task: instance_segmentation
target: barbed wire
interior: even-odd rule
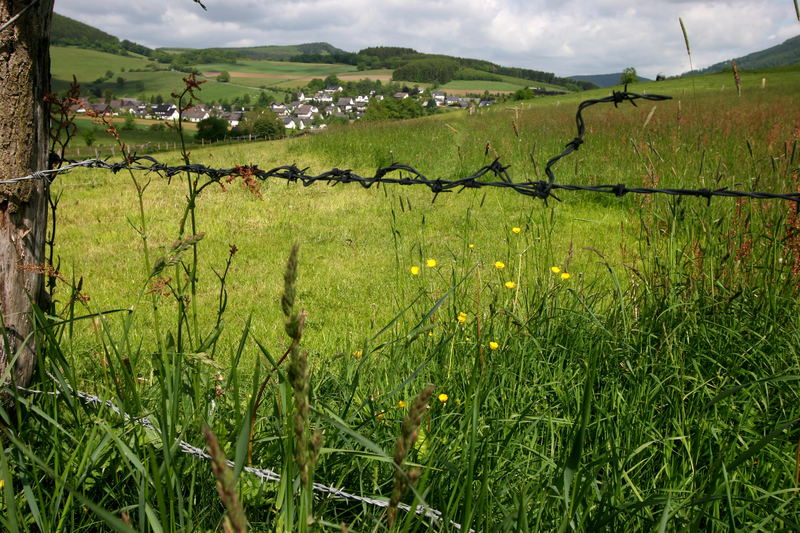
[[[93,394],[73,389],[69,384],[65,384],[68,391],[89,405],[95,407],[105,407],[127,421],[154,432],[163,437],[161,432],[148,417],[133,417],[125,412],[109,400],[105,400]],[[376,507],[385,508],[389,506],[389,501],[385,499],[378,499],[351,493],[335,487],[314,482],[313,487],[314,491],[342,499],[361,502]],[[444,520],[442,512],[420,504],[413,508],[409,504],[399,503],[398,508],[406,512],[413,512],[434,522],[440,522]],[[244,466],[243,470],[267,482],[280,482],[282,477],[279,473],[267,468],[259,468]],[[203,449],[195,446],[181,439],[175,439],[182,452],[200,459],[211,460],[211,456]],[[44,391],[16,386],[17,391],[35,395],[60,396],[62,391]],[[448,519],[449,525],[457,530],[462,530],[461,524]],[[235,468],[235,463],[227,459],[227,463],[230,468]],[[57,378],[50,376],[54,383],[58,382]],[[475,531],[470,529],[470,533]]]
[[[396,163],[377,169],[373,176],[362,176],[348,169],[334,168],[320,174],[309,174],[307,169],[293,165],[285,165],[262,171],[257,165],[246,165],[229,168],[215,168],[200,164],[167,165],[151,156],[129,156],[127,160],[112,163],[98,157],[81,161],[63,161],[66,165],[56,169],[38,171],[26,176],[0,181],[0,185],[44,178],[51,182],[61,173],[77,168],[96,168],[108,170],[115,173],[125,170],[155,173],[169,178],[181,173],[192,173],[206,176],[212,184],[238,177],[253,178],[263,181],[271,179],[282,179],[288,182],[299,182],[306,186],[321,182],[335,185],[341,183],[356,183],[367,189],[377,184],[420,185],[428,187],[434,194],[434,201],[439,193],[486,187],[510,189],[520,194],[544,200],[551,198],[561,201],[553,192],[557,190],[578,191],[613,194],[619,198],[628,194],[660,194],[706,198],[709,203],[714,196],[759,199],[780,199],[794,202],[800,209],[800,192],[778,193],[730,190],[726,188],[709,189],[630,187],[625,184],[581,185],[556,183],[553,168],[558,161],[578,150],[583,143],[586,130],[582,112],[588,107],[602,103],[612,103],[616,106],[627,101],[635,106],[638,99],[657,101],[672,99],[668,96],[651,94],[637,94],[624,90],[603,98],[587,100],[580,103],[576,115],[577,136],[567,144],[563,151],[549,160],[544,170],[548,180],[513,181],[508,172],[509,167],[501,164],[499,158],[466,177],[455,179],[431,179],[410,165]],[[486,176],[493,177],[500,181],[483,181]],[[390,177],[397,172],[400,177]]]
[[[40,0],[33,0],[23,8],[17,13],[1,24],[0,25],[0,33],[1,33],[8,28],[18,19],[29,9],[35,5]]]

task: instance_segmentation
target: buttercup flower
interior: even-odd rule
[[[571,276],[569,273],[565,272],[563,273],[561,273],[560,277],[562,280],[566,280],[570,278]]]
[[[518,234],[521,232],[521,228],[517,227],[513,227],[512,230],[513,233]]]
[[[377,419],[381,420],[384,419],[385,415],[386,414],[382,411],[376,415]]]
[[[401,401],[398,402],[398,407],[401,408],[405,408],[406,406],[406,402],[405,402],[401,400]]]
[[[471,243],[467,245],[469,246],[468,247],[471,249],[475,247],[476,246],[472,243]]]
[[[496,269],[504,269],[506,265],[502,262],[500,261],[496,261],[494,265]]]
[[[354,352],[353,353],[354,357],[359,358],[361,358],[363,354],[363,351],[359,349]]]
[[[444,403],[448,401],[449,397],[447,394],[443,393],[440,393],[437,398],[440,402]]]
[[[489,346],[491,350],[495,350],[499,349],[499,345],[498,343],[494,341],[490,341],[489,344]]]
[[[513,289],[516,287],[516,283],[513,281],[506,281],[504,284],[505,287],[509,289]]]
[[[457,321],[460,323],[465,323],[467,319],[467,314],[463,312],[459,312],[458,316],[457,317]]]
[[[552,266],[550,269],[550,271],[554,274],[558,274],[562,271],[561,270],[558,266]]]
[[[426,266],[430,268],[436,267],[437,266],[437,262],[436,259],[427,259],[426,262]]]
[[[415,266],[410,267],[410,273],[413,275],[419,275],[420,271],[420,270],[419,266],[413,265]]]

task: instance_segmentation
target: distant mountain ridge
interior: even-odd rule
[[[605,88],[620,85],[620,80],[622,75],[622,71],[617,73],[591,75],[579,75],[567,76],[567,78],[579,81],[591,82],[601,88]],[[637,76],[639,82],[643,82],[654,81],[650,79],[642,76]]]
[[[788,39],[778,45],[740,57],[720,62],[712,65],[706,68],[685,73],[682,75],[693,75],[719,72],[723,71],[731,66],[731,61],[735,61],[739,68],[747,70],[794,65],[800,63],[800,35]]]

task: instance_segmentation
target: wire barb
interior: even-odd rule
[[[0,185],[36,179],[45,179],[52,182],[58,174],[80,167],[105,169],[115,173],[124,170],[140,171],[157,174],[168,178],[186,172],[206,176],[212,184],[233,177],[245,176],[263,181],[270,179],[282,179],[288,182],[301,182],[305,187],[320,182],[336,185],[340,183],[359,183],[365,190],[376,184],[419,185],[427,186],[434,195],[434,200],[441,193],[486,187],[510,189],[518,193],[547,202],[550,198],[561,201],[553,192],[557,190],[609,193],[621,197],[629,193],[640,194],[664,194],[676,196],[691,196],[704,198],[710,203],[711,198],[716,196],[758,199],[776,199],[793,201],[800,210],[800,192],[778,193],[736,191],[723,188],[714,190],[704,189],[667,189],[636,187],[629,187],[624,184],[608,185],[585,185],[557,184],[553,168],[558,161],[578,150],[585,142],[586,127],[582,113],[588,107],[602,103],[612,103],[616,105],[626,102],[636,105],[636,100],[661,101],[671,99],[670,96],[633,93],[623,89],[603,98],[586,100],[579,104],[575,119],[577,130],[577,136],[566,144],[564,151],[548,160],[544,170],[547,180],[514,182],[508,172],[509,167],[501,164],[499,158],[466,177],[454,179],[431,179],[412,166],[398,163],[376,169],[374,176],[361,176],[349,169],[334,168],[317,175],[308,173],[308,168],[301,169],[295,165],[285,165],[262,171],[257,165],[237,166],[233,168],[214,168],[199,164],[170,166],[150,156],[130,156],[127,160],[111,163],[102,159],[89,159],[82,161],[59,161],[67,164],[58,169],[42,170],[26,176],[0,181]],[[486,177],[498,180],[489,181]]]

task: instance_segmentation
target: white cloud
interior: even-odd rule
[[[785,0],[653,0],[646,2],[559,0],[386,0],[379,3],[365,0],[286,0],[280,3],[249,0],[206,0],[207,12],[189,0],[170,0],[168,4],[154,0],[106,0],[101,3],[85,0],[56,0],[56,11],[122,37],[150,46],[179,46],[196,47],[283,44],[324,41],[351,52],[368,46],[389,45],[413,47],[418,50],[485,59],[508,65],[551,71],[561,75],[615,72],[632,65],[643,75],[653,77],[657,73],[676,74],[689,69],[678,18],[682,17],[687,27],[695,66],[700,67],[772,46],[800,32],[792,3]]]

